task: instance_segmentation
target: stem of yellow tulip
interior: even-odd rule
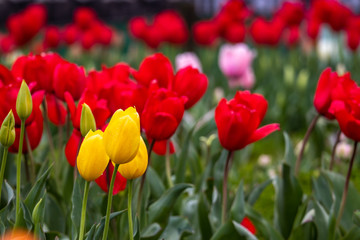
[[[170,188],[174,186],[173,182],[171,178],[171,171],[170,154],[170,140],[167,140],[166,145],[166,154],[165,158],[166,162],[166,174],[169,187]]]
[[[87,202],[89,190],[89,181],[85,181],[84,193],[82,205],[81,220],[80,225],[79,240],[83,240],[84,237],[85,223],[86,214]]]
[[[129,234],[129,239],[132,240],[133,240],[133,229],[132,212],[132,190],[133,180],[129,180],[128,197],[128,218]]]
[[[224,224],[226,220],[227,202],[227,184],[229,169],[230,164],[231,166],[232,155],[233,157],[233,152],[231,151],[229,151],[228,154],[224,170],[223,187],[223,193],[222,198],[223,196],[222,207],[222,224]]]
[[[102,240],[107,240],[107,237],[109,228],[110,214],[112,202],[113,193],[113,189],[116,175],[117,172],[119,167],[119,164],[115,164],[114,170],[112,175],[111,182],[109,187],[108,198],[107,206],[106,219],[104,229],[103,236]]]
[[[348,190],[350,179],[352,169],[356,153],[358,141],[355,141],[352,155],[349,166],[347,174],[344,188],[342,196],[342,201],[341,199],[340,207],[336,223],[336,225],[335,229],[337,229],[340,224],[342,217],[346,201],[347,197]]]
[[[317,114],[314,118],[309,126],[302,142],[302,144],[298,157],[296,161],[295,170],[295,176],[298,176],[300,168],[301,161],[302,159],[306,144],[307,143],[311,133],[313,130],[317,122],[321,115],[319,114]]]
[[[141,215],[141,205],[142,193],[145,181],[147,170],[148,169],[146,169],[145,173],[142,175],[140,185],[138,196],[137,203],[137,211],[139,218]],[[155,143],[155,140],[152,140],[149,146],[148,151],[148,164],[147,168],[149,167],[151,163],[151,155],[153,147]]]
[[[8,148],[4,148],[3,151],[3,155],[1,167],[0,176],[0,202],[1,200],[1,195],[2,187],[4,176],[4,175],[6,164],[8,152]]]
[[[25,120],[21,120],[21,126],[20,135],[19,146],[16,164],[17,166],[17,175],[16,194],[16,208],[15,215],[16,213],[15,220],[15,226],[18,226],[19,221],[18,216],[20,212],[20,197],[21,179],[21,160],[22,154],[23,144],[25,129]]]
[[[329,168],[330,172],[332,170],[335,162],[335,155],[337,146],[340,141],[341,131],[342,130],[338,130],[338,131],[337,135],[336,140],[333,147],[331,156],[331,160]]]

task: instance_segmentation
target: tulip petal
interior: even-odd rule
[[[280,125],[276,123],[272,123],[274,124],[269,124],[262,127],[256,130],[247,141],[246,145],[250,144],[263,138],[267,136],[271,133],[275,131],[280,130]]]
[[[55,96],[51,94],[46,94],[46,98],[47,112],[48,117],[51,122],[56,125],[61,125],[65,124],[65,123],[67,112],[65,108],[61,102]]]
[[[76,163],[76,159],[78,152],[82,139],[82,137],[80,131],[76,129],[73,129],[73,131],[65,147],[65,155],[67,159],[67,160],[72,167],[74,167]]]
[[[107,193],[108,192],[108,188],[110,184],[112,175],[114,170],[114,167],[111,161],[110,160],[108,166],[105,170],[102,175],[95,180],[95,181],[102,190]],[[121,191],[125,190],[127,181],[127,179],[122,176],[118,171],[116,174],[113,191],[113,195],[115,195],[120,191]]]

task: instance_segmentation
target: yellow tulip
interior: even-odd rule
[[[129,162],[124,164],[120,164],[118,170],[122,176],[123,176],[127,179],[133,179],[142,176],[145,172],[147,168],[148,162],[148,155],[146,146],[141,136],[140,138],[140,144],[138,152],[134,159]]]
[[[94,132],[90,130],[84,139],[81,145],[77,159],[77,167],[81,176],[88,181],[92,181],[99,177],[103,173],[107,166],[109,162],[109,157],[106,153],[105,148],[103,141],[103,133],[100,129]]]
[[[126,163],[132,160],[136,155],[139,148],[140,128],[140,124],[139,115],[133,107],[130,107],[124,111],[120,109],[115,112],[111,119],[109,124],[104,132],[104,143],[106,151],[108,155],[113,162],[117,164],[121,164]]]

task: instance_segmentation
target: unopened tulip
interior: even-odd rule
[[[77,159],[77,167],[81,176],[88,181],[92,181],[99,177],[104,171],[107,166],[109,161],[109,157],[106,153],[105,148],[103,141],[103,133],[100,129],[94,132],[91,129],[84,139],[81,145]]]
[[[21,120],[25,120],[31,115],[32,111],[32,99],[30,91],[25,81],[23,80],[19,91],[18,94],[16,102],[16,111],[18,115]]]
[[[7,148],[11,146],[14,143],[15,139],[15,119],[11,109],[10,111],[4,120],[1,126],[0,131],[0,142],[3,147]]]
[[[83,103],[82,108],[80,123],[80,130],[83,137],[85,137],[87,133],[91,130],[94,131],[96,130],[96,126],[95,119],[89,106],[85,103]]]
[[[121,164],[126,163],[132,160],[136,155],[139,148],[140,140],[140,122],[139,115],[133,107],[130,107],[124,111],[120,109],[115,112],[111,119],[109,124],[106,129],[104,133],[104,142],[106,151],[112,161],[117,164]]]
[[[148,162],[148,155],[146,146],[141,136],[140,138],[140,143],[138,152],[134,159],[129,162],[124,164],[120,164],[118,171],[120,172],[122,176],[129,180],[130,179],[134,179],[139,177],[143,175],[145,172],[147,168]]]

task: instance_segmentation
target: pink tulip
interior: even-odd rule
[[[202,72],[202,68],[201,63],[199,59],[195,53],[191,52],[185,52],[177,55],[175,60],[176,70],[179,71],[179,70],[184,68],[190,66],[197,69],[201,72]]]
[[[229,44],[225,44],[220,48],[219,59],[219,66],[224,75],[229,79],[229,86],[234,87],[239,86],[243,88],[248,89],[252,88],[255,82],[255,79],[251,64],[253,60],[256,55],[256,53],[249,48],[246,44],[240,43],[235,45]]]

